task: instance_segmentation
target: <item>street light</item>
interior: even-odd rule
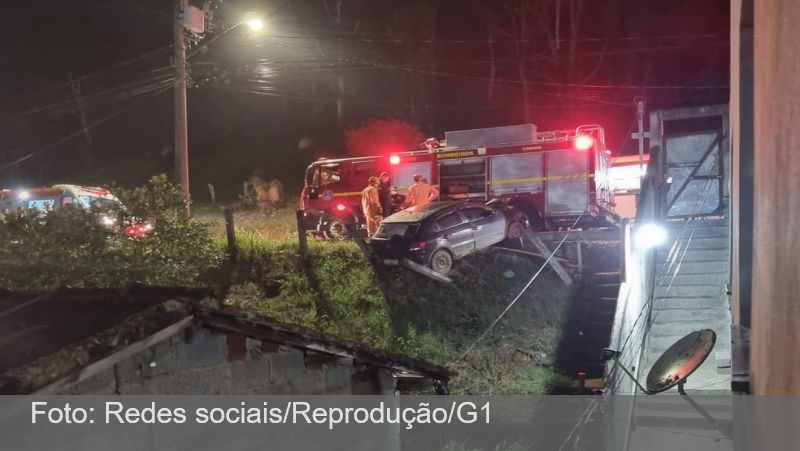
[[[252,31],[256,32],[261,31],[264,27],[264,21],[258,18],[253,18],[251,19],[246,20],[246,23]]]
[[[634,228],[635,240],[637,246],[642,249],[649,249],[660,246],[667,241],[668,235],[667,230],[660,225],[652,223],[645,223]]]
[[[187,204],[186,215],[190,215],[189,204],[190,199],[189,178],[188,145],[187,79],[186,62],[187,62],[186,45],[184,34],[183,14],[186,7],[186,0],[176,0],[176,14],[174,20],[174,61],[176,73],[176,81],[174,91],[175,117],[175,157],[176,177],[180,184],[183,197]],[[248,13],[241,21],[220,34],[204,45],[207,46],[241,24],[247,24],[251,31],[258,32],[264,28],[264,21],[252,13]]]

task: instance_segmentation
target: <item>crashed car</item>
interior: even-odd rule
[[[447,274],[452,268],[454,261],[472,253],[509,239],[520,239],[528,226],[528,220],[524,214],[512,206],[501,203],[486,204],[479,202],[451,201],[438,201],[419,207],[413,207],[403,210],[384,219],[371,241],[372,249],[385,265],[393,265],[405,258],[430,268],[440,274]]]

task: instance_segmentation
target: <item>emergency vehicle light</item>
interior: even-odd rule
[[[580,135],[574,140],[574,145],[575,149],[581,151],[585,151],[591,149],[594,145],[594,140],[591,136],[587,135]]]
[[[395,165],[399,164],[400,162],[400,157],[396,155],[392,155],[389,159],[390,164]]]
[[[346,206],[344,204],[340,203],[336,205],[336,210],[340,212],[342,212],[346,210]]]

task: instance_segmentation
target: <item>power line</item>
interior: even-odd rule
[[[47,144],[34,151],[7,164],[0,168],[0,172],[15,167],[24,162],[38,155],[47,151],[60,144],[62,144],[82,134],[86,131],[108,122],[113,119],[127,112],[131,107],[129,106],[104,117],[74,132]],[[172,88],[169,86],[154,93],[154,97]]]
[[[490,332],[521,297],[539,276],[559,250],[566,240],[573,228],[575,228],[587,209],[585,208],[577,218],[571,227],[565,232],[564,236],[556,247],[538,270],[534,274],[528,282],[517,295],[500,314],[484,331],[480,336],[469,345],[462,355],[459,360],[464,360],[471,351]]]
[[[127,66],[134,63],[142,60],[154,55],[172,47],[172,44],[170,44],[151,51],[146,52],[129,59],[115,63],[105,68],[71,80],[66,82],[62,82],[39,90],[10,99],[4,102],[4,106],[10,103],[21,99],[43,94],[51,91],[93,78],[99,75],[112,70]]]
[[[266,35],[270,38],[285,39],[340,41],[357,41],[366,43],[415,44],[457,44],[474,45],[481,44],[485,45],[502,43],[502,40],[476,39],[422,39],[402,37],[397,38],[361,35],[355,34],[321,35],[299,34],[301,35]],[[591,38],[578,38],[576,42],[594,42],[598,43],[669,40],[677,40],[684,41],[714,38],[727,38],[727,36],[715,34],[697,34],[695,35],[672,35],[650,36],[643,37],[635,36],[604,38],[597,37]],[[541,42],[534,40],[521,39],[514,42],[527,44]],[[551,40],[547,42],[554,42],[567,43],[572,41],[568,39]]]
[[[0,171],[4,171],[20,164],[39,154],[44,152],[55,146],[68,141],[77,136],[82,134],[87,130],[89,130],[109,121],[127,111],[127,107],[126,109],[120,110],[97,121],[85,127],[82,127],[75,132],[65,136],[38,149],[39,150],[34,151],[3,166]]]
[[[112,96],[121,95],[131,92],[136,92],[141,89],[151,87],[158,83],[162,83],[174,79],[174,75],[168,73],[152,75],[146,79],[138,80],[89,95],[83,97],[83,101],[107,97],[112,97],[112,100],[117,100]],[[44,114],[53,113],[55,109],[72,105],[80,102],[80,99],[71,99],[61,102],[41,106],[19,113],[15,113],[15,116],[24,117],[42,113]]]
[[[433,109],[480,110],[507,110],[511,107],[507,105],[491,106],[493,105],[453,105],[435,104],[381,103],[368,103],[353,101],[349,99],[344,99],[348,105],[360,107],[385,107],[402,108]],[[338,99],[332,98],[324,98],[287,94],[276,92],[276,88],[272,88],[265,90],[257,90],[221,85],[208,85],[211,87],[243,93],[298,100],[312,102],[333,102]],[[567,107],[574,108],[582,108],[597,107],[597,104],[560,104],[558,105],[536,105],[529,107],[534,110],[541,109],[546,110],[555,109],[559,109]],[[629,105],[615,105],[620,108],[629,106]]]
[[[370,64],[377,67],[396,70],[410,71],[422,74],[446,77],[455,77],[485,82],[494,81],[492,82],[518,85],[525,84],[552,87],[564,87],[606,89],[694,89],[700,90],[713,89],[729,89],[729,85],[614,85],[592,84],[533,81],[523,82],[520,80],[491,78],[480,76],[475,76],[428,70],[418,69],[409,66],[401,65],[392,65],[383,63],[363,61],[366,64]]]

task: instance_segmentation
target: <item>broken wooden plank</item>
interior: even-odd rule
[[[375,259],[373,253],[371,249],[363,237],[360,231],[355,224],[349,223],[344,226],[348,234],[358,246],[368,259],[374,263]]]
[[[543,241],[560,242],[567,235],[565,242],[581,241],[584,242],[620,242],[620,228],[613,228],[576,230],[546,231],[532,232]]]
[[[542,254],[530,251],[510,248],[498,246],[495,246],[495,249],[500,251],[512,253],[534,257],[545,259],[548,257]],[[577,267],[577,265],[570,260],[562,257],[552,257],[558,260],[562,263],[560,264],[571,267]]]
[[[404,258],[405,259],[400,260],[400,265],[406,268],[428,277],[435,280],[442,282],[448,283],[452,283],[452,279],[433,270],[425,266],[419,264],[408,259]]]
[[[528,238],[537,249],[545,256],[549,259],[549,264],[567,286],[572,285],[572,279],[566,270],[555,256],[539,238],[532,232],[528,231]]]

